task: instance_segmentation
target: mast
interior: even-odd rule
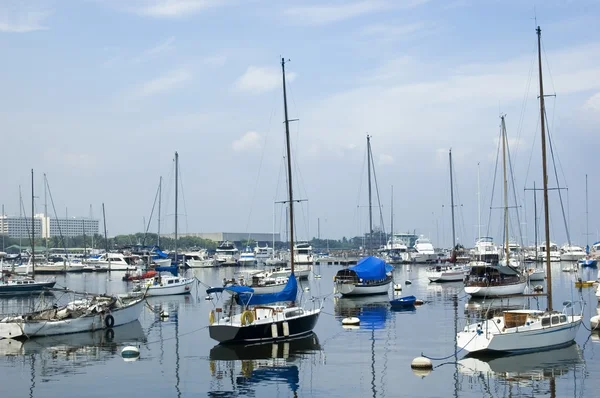
[[[111,270],[111,262],[109,254],[108,244],[107,233],[106,225],[105,208],[104,203],[102,203],[103,222],[104,226],[105,247],[105,250],[108,262],[108,271],[110,274]]]
[[[177,245],[178,241],[178,152],[175,152],[175,266],[178,267],[178,249]]]
[[[452,163],[452,159],[451,148],[449,151],[450,177],[451,205],[451,210],[452,232],[452,252],[454,255],[455,246],[456,242],[455,235],[455,229],[454,210],[454,206],[453,185],[453,178]]]
[[[44,174],[44,224],[46,224],[48,215],[47,217],[47,180],[45,172]],[[46,254],[47,257],[48,255],[48,245],[49,231],[48,231],[45,238]]]
[[[22,198],[22,194],[21,187],[19,184],[19,220],[21,221],[23,218],[23,214],[24,206]],[[19,254],[19,258],[21,258],[22,250],[22,232],[20,232],[19,235],[19,249],[20,253]]]
[[[292,173],[291,150],[290,141],[289,124],[287,104],[286,91],[285,68],[285,60],[282,56],[281,63],[282,69],[283,89],[284,111],[285,123],[286,145],[288,176],[288,189],[289,211],[289,226],[290,262],[291,272],[294,276],[294,228],[293,205]]]
[[[391,238],[391,247],[389,248],[393,249],[394,248],[393,245],[394,240],[393,229],[394,214],[393,207],[393,184],[391,187],[391,219],[390,226],[391,232],[390,230]]]
[[[586,201],[586,229],[586,254],[589,254],[589,229],[588,208],[588,177],[586,173],[585,178]]]
[[[160,236],[161,216],[161,207],[162,187],[162,176],[160,176],[159,181],[159,197],[158,216],[158,220],[157,239],[157,246],[160,247]]]
[[[5,224],[5,219],[4,204],[2,204],[2,251],[6,250],[5,249],[5,234],[4,230]]]
[[[537,208],[537,198],[535,180],[534,183],[534,187],[533,191],[534,197],[534,229],[535,251],[535,260],[537,263],[538,253],[538,229]]]
[[[480,203],[480,164],[478,161],[477,166],[477,191],[478,211],[478,241],[481,237],[481,210]]]
[[[552,287],[551,274],[550,251],[549,209],[548,188],[548,182],[546,158],[546,144],[545,121],[545,104],[543,86],[542,64],[541,53],[541,29],[538,25],[536,31],[538,38],[538,70],[539,68],[540,106],[541,138],[542,152],[543,185],[544,201],[545,233],[546,245],[545,243],[546,257],[547,291],[548,310],[552,312]]]
[[[368,245],[369,253],[371,248],[372,242],[373,227],[372,220],[372,208],[371,185],[371,154],[370,141],[370,137],[371,136],[367,135],[367,152],[368,174],[368,192],[369,214],[369,241]]]
[[[502,133],[503,162],[503,179],[504,201],[504,235],[505,253],[506,265],[509,266],[509,240],[508,236],[509,230],[508,197],[507,169],[506,148],[506,136],[505,117],[503,114],[501,117]]]
[[[35,275],[35,233],[34,228],[35,224],[34,197],[35,199],[34,192],[34,171],[35,170],[31,169],[31,201],[32,199],[31,206],[32,214],[31,218],[32,222],[31,236],[32,260],[32,277],[36,276]]]

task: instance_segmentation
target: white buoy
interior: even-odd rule
[[[164,310],[163,309],[160,313],[160,317],[162,318],[166,318],[170,316],[169,315],[168,311]]]
[[[401,292],[402,288],[402,285],[400,284],[394,284],[394,290],[400,290]]]
[[[432,371],[431,369],[425,369],[417,368],[413,368],[412,371],[416,376],[423,378],[429,375]]]
[[[415,306],[419,306],[424,304],[424,301],[419,299],[417,299],[414,304]]]
[[[430,359],[423,357],[415,357],[411,363],[411,369],[428,370],[432,370],[433,367]]]
[[[308,287],[307,287],[303,290],[308,291],[311,289]]]
[[[342,325],[359,325],[360,323],[360,319],[356,317],[347,317],[342,320]]]
[[[137,347],[133,346],[127,346],[122,349],[121,354],[122,358],[126,361],[134,361],[138,359],[139,359],[140,353],[139,349]]]
[[[596,316],[591,317],[590,322],[591,329],[594,330],[598,329],[600,325],[600,315],[596,315]]]
[[[321,277],[321,275],[315,275],[314,278],[316,279],[320,279]]]
[[[205,297],[205,300],[212,300],[212,296],[209,295]]]

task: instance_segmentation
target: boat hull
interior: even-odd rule
[[[185,261],[190,268],[207,268],[216,267],[218,264],[216,260],[212,259],[197,260],[193,259],[189,259]]]
[[[238,324],[228,324],[224,323],[214,324],[209,326],[209,333],[211,338],[223,344],[263,341],[276,341],[285,340],[309,334],[313,331],[319,316],[321,310],[305,310],[305,315],[287,320],[280,316],[275,322],[264,322],[242,326]],[[287,323],[287,333],[284,327],[284,323]],[[277,325],[275,334],[273,325]]]
[[[337,293],[339,293],[343,296],[361,296],[383,294],[387,294],[392,281],[391,278],[382,283],[365,285],[367,284],[341,283],[336,283],[335,286]]]
[[[22,337],[29,338],[39,336],[46,336],[59,335],[104,329],[107,329],[132,322],[138,320],[145,303],[145,299],[141,298],[138,300],[131,302],[128,306],[111,311],[110,314],[96,314],[74,318],[58,320],[47,320],[33,321],[17,320],[9,322],[0,322],[0,338],[15,338]],[[106,326],[108,325],[107,316],[112,316],[114,321],[110,327]]]
[[[570,344],[574,341],[581,322],[581,316],[574,316],[568,315],[569,322],[563,325],[527,330],[523,326],[519,332],[503,332],[498,326],[494,324],[494,319],[486,321],[481,323],[480,333],[472,329],[473,325],[469,326],[470,331],[462,331],[457,334],[457,347],[458,347],[470,353],[522,353],[532,351],[554,348]]]
[[[40,293],[54,287],[57,281],[51,281],[47,282],[37,282],[33,284],[0,284],[0,295],[16,295],[23,294]]]
[[[523,294],[527,284],[526,280],[525,282],[507,285],[491,286],[465,286],[465,293],[469,294],[474,297],[493,297]]]
[[[146,292],[146,296],[151,297],[162,296],[175,295],[190,294],[192,286],[195,280],[193,279],[185,279],[183,282],[166,285],[149,285]]]

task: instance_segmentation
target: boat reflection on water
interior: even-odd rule
[[[83,365],[91,361],[104,359],[119,354],[119,349],[125,344],[145,343],[146,338],[140,322],[136,320],[135,322],[109,329],[92,332],[85,332],[54,336],[38,337],[23,341],[8,339],[0,340],[0,356],[19,356],[35,354],[42,356],[49,355],[56,361],[64,361],[79,362]]]
[[[527,308],[534,308],[538,302],[537,297],[528,297],[521,295],[517,295],[515,296],[484,298],[470,298],[465,305],[464,313],[467,315],[472,315],[481,318],[488,318],[507,310],[513,310]]]
[[[341,322],[344,318],[355,317],[360,320],[360,326],[345,326],[345,328],[368,329],[368,330],[381,329],[385,328],[387,319],[390,312],[389,300],[387,296],[366,296],[364,297],[336,297],[333,299],[334,303],[334,312],[336,317]]]
[[[528,387],[536,389],[537,393],[541,393],[540,388],[543,388],[536,382],[550,381],[548,391],[551,396],[556,396],[555,383],[555,378],[583,368],[585,364],[581,349],[576,343],[563,348],[518,355],[495,357],[466,357],[458,361],[459,372],[469,377],[470,384],[479,385],[484,381],[488,382],[493,378],[512,385],[516,384],[521,387]]]
[[[294,362],[298,359],[313,355],[321,350],[320,344],[317,335],[313,333],[307,336],[280,342],[269,342],[249,344],[240,344],[216,345],[210,350],[209,359],[210,372],[215,382],[208,396],[226,396],[234,391],[236,396],[249,394],[254,395],[253,386],[258,383],[262,385],[287,383],[292,392],[296,392],[300,384],[299,368]],[[231,391],[224,391],[226,383],[231,383]]]

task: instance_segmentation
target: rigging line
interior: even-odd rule
[[[59,232],[60,237],[61,235],[61,240],[63,248],[65,249],[65,253],[67,252],[66,247],[65,240],[60,227],[60,222],[58,222],[58,217],[52,195],[48,180],[49,179],[45,178],[45,182],[49,197],[51,201],[52,207],[54,211],[55,216],[57,219],[57,225]]]
[[[529,70],[528,77],[522,103],[521,110],[519,117],[517,128],[517,143],[516,154],[519,150],[520,139],[523,131],[523,125],[527,107],[532,79],[537,50],[537,46],[534,42],[531,54],[531,61]]]
[[[362,234],[361,229],[361,216],[359,211],[360,205],[360,200],[362,188],[363,181],[363,177],[365,172],[365,168],[367,161],[367,154],[365,153],[363,158],[363,162],[359,179],[359,187],[356,202],[356,210],[354,216],[354,220],[356,222],[357,233],[359,237]]]
[[[149,220],[145,231],[144,232],[143,240],[142,241],[142,245],[146,246],[145,245],[146,238],[148,233],[154,212],[157,202],[160,190],[160,183],[158,188],[157,186],[157,190],[152,208]]]
[[[179,181],[178,184],[181,188],[181,195],[183,203],[184,210],[185,228],[185,232],[187,233],[189,232],[188,227],[188,216],[186,204],[184,188],[183,179],[183,174],[181,164],[179,164],[178,167],[178,177]],[[175,216],[177,217],[177,213]]]
[[[493,202],[496,184],[496,180],[498,171],[498,167],[500,159],[500,145],[502,138],[502,130],[500,127],[499,131],[496,158],[494,172],[494,176],[492,182],[492,190],[490,200],[490,207],[488,215],[488,219],[486,231],[486,235],[490,237],[491,218],[492,214]]]
[[[560,188],[556,166],[554,151],[553,141],[551,137],[550,130],[551,129],[547,128],[547,132],[551,155],[553,163],[553,168],[556,180],[557,187]],[[570,235],[568,227],[567,220],[564,208],[561,190],[559,189],[558,190],[559,199],[560,201],[562,214],[566,232],[568,245],[571,246],[571,242]],[[547,122],[547,115],[544,109],[544,116]],[[549,245],[549,242],[545,243]]]
[[[507,153],[508,157],[509,167],[511,178],[511,182],[513,194],[514,202],[515,200],[515,205],[517,205],[517,195],[516,191],[514,175],[513,164],[510,150],[509,141],[507,138],[506,143]],[[518,206],[516,206],[516,210],[515,210],[517,221],[518,237],[519,235],[520,243],[521,247],[525,246],[524,245],[522,232],[520,218],[518,208]]]
[[[379,208],[380,218],[381,228],[380,233],[382,230],[385,235],[385,228],[383,220],[383,216],[381,208],[382,208],[381,203],[379,192],[377,179],[375,170],[375,166],[373,157],[371,152],[371,157],[372,168],[375,185],[375,187],[377,198]]]

